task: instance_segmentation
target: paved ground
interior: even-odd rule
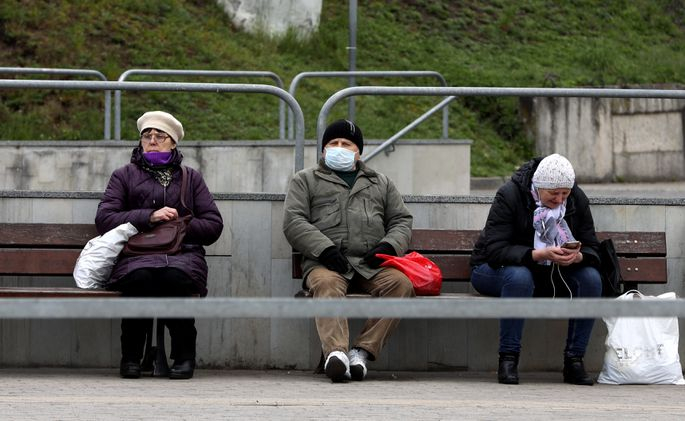
[[[574,386],[560,383],[560,373],[521,373],[522,384],[515,386],[500,385],[494,381],[494,373],[414,372],[370,372],[367,381],[332,385],[325,376],[299,371],[198,370],[194,379],[187,381],[174,381],[156,378],[129,380],[120,379],[114,369],[35,369],[0,369],[0,418],[8,420],[116,420],[123,419],[156,420],[182,419],[195,420],[242,419],[272,420],[276,419],[383,420],[395,419],[434,420],[476,419],[483,420],[515,419],[536,420],[567,419],[588,420],[602,418],[606,419],[637,420],[682,419],[685,414],[685,386],[620,386],[596,385],[592,387]]]

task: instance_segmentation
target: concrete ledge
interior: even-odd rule
[[[132,149],[138,144],[134,140],[112,141],[0,141],[0,190],[68,191],[103,191],[113,171],[129,162]],[[211,192],[246,192],[285,193],[294,169],[295,142],[290,140],[236,141],[192,141],[184,140],[178,148],[184,156],[184,163],[202,173]],[[389,176],[402,194],[469,194],[470,154],[471,141],[450,139],[401,139],[391,148],[370,160],[371,167]],[[306,140],[304,151],[305,167],[317,165],[316,140]],[[365,152],[372,152],[383,141],[370,139],[365,141]]]
[[[0,190],[0,198],[10,198],[83,199],[100,199],[103,192],[85,191],[54,191]],[[590,203],[597,205],[647,205],[670,206],[685,206],[685,198],[663,198],[657,197],[651,198],[647,197],[641,198],[617,196],[590,197]],[[453,203],[476,204],[491,204],[494,196],[474,196],[470,195],[462,196],[434,195],[402,195],[405,203]],[[228,201],[272,201],[281,202],[285,200],[285,194],[273,193],[213,193],[215,200]]]

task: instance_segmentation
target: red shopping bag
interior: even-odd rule
[[[380,267],[393,267],[401,271],[407,276],[414,286],[416,295],[420,295],[431,296],[440,295],[442,280],[442,273],[439,267],[429,259],[417,252],[412,252],[402,257],[383,254],[376,254],[376,256],[385,260]]]

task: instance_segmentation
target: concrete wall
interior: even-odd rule
[[[216,0],[231,18],[234,25],[251,33],[262,32],[274,36],[282,36],[291,28],[301,35],[307,35],[318,29],[323,0]]]
[[[283,195],[219,194],[215,195],[227,227],[218,243],[208,248],[210,296],[292,296],[299,288],[300,280],[290,279],[290,248],[281,232]],[[209,319],[198,321],[198,357],[200,365],[204,367],[313,369],[318,361],[320,347],[313,323],[310,319]],[[0,325],[0,366],[29,366],[34,365],[116,367],[119,361],[119,320],[1,320]],[[495,370],[497,357],[498,325],[497,320],[404,320],[379,360],[372,365],[372,369],[395,370]],[[685,199],[632,200],[628,199],[595,199],[592,207],[598,230],[639,230],[667,232],[669,285],[644,288],[643,293],[652,294],[671,290],[682,296],[685,271]],[[0,221],[8,222],[92,222],[100,193],[0,192]],[[489,197],[412,196],[405,198],[415,218],[414,226],[420,228],[480,229],[484,224],[491,201]],[[521,370],[559,370],[567,325],[564,321],[531,320],[526,324]],[[606,327],[598,320],[586,359],[589,370],[600,370]],[[13,286],[18,281],[13,277],[3,277],[0,284]],[[449,286],[448,291],[469,291],[469,285]],[[356,319],[351,325],[351,332],[358,332],[362,323]],[[64,285],[71,286],[74,280],[66,278],[58,280]],[[35,278],[34,283],[46,282]],[[685,343],[681,338],[681,351]]]
[[[22,141],[0,142],[0,190],[79,191],[104,191],[112,171],[130,161],[131,152],[137,143],[130,141]],[[184,156],[184,164],[202,171],[211,192],[285,193],[294,168],[294,143],[282,141],[218,141],[184,142],[179,147]],[[403,194],[430,194],[469,195],[471,140],[430,140],[422,141],[408,140],[399,142],[390,155],[380,154],[370,161],[369,166],[391,177]],[[305,166],[313,166],[316,162],[315,143],[309,140],[305,149]],[[381,141],[366,141],[365,151],[373,151]]]
[[[611,181],[668,181],[685,179],[685,153],[683,131],[683,112],[685,100],[667,99],[556,98],[536,98],[523,101],[526,114],[531,116],[530,129],[535,138],[538,152],[543,155],[556,152],[567,156],[573,163],[579,180],[584,182]]]

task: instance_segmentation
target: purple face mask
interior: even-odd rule
[[[153,151],[149,152],[142,153],[147,162],[153,166],[164,165],[169,163],[172,157],[172,152],[168,151],[164,152]]]

